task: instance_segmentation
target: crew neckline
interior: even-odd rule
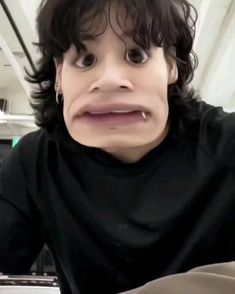
[[[171,127],[168,133],[164,140],[157,146],[152,149],[147,153],[140,159],[134,163],[130,163],[124,162],[107,152],[99,148],[93,147],[89,147],[81,144],[73,139],[68,132],[66,127],[58,124],[57,129],[57,135],[61,144],[70,152],[72,152],[88,158],[97,164],[103,167],[108,169],[112,172],[118,173],[120,175],[130,175],[138,173],[145,170],[150,166],[155,165],[157,160],[159,164],[168,153],[169,150],[176,144],[176,140],[172,134]]]

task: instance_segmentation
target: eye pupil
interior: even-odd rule
[[[94,55],[93,54],[89,54],[87,55],[86,55],[85,59],[84,57],[83,65],[88,67],[92,65],[94,63],[95,59]]]
[[[126,59],[130,62],[134,63],[135,64],[142,64],[146,62],[148,60],[149,56],[147,52],[144,49],[140,48],[134,48],[126,52]],[[90,53],[85,55],[85,54],[78,59],[76,63],[77,66],[81,68],[88,68],[92,66],[97,62],[96,56]]]
[[[130,56],[128,56],[131,62],[138,64],[139,63],[144,63],[146,60],[146,56],[144,55],[147,55],[143,53],[140,49],[136,48],[131,50],[130,50],[128,54]]]

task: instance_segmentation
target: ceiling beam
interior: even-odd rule
[[[235,84],[234,80],[235,74],[235,60],[234,56],[235,52],[235,1],[232,0],[229,7],[227,7],[227,12],[224,18],[222,26],[216,42],[214,48],[211,53],[210,60],[207,62],[206,67],[202,76],[201,88],[201,92],[203,97],[205,101],[212,104],[226,106],[230,107],[230,102],[235,92]]]
[[[192,83],[195,88],[200,90],[205,78],[204,74],[211,56],[214,49],[219,36],[220,36],[221,30],[229,8],[233,0],[202,0],[199,9],[199,17],[197,26],[197,30],[194,45],[194,49],[199,59],[199,65],[195,73],[194,79]]]

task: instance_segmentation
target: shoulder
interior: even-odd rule
[[[23,153],[30,150],[33,151],[42,143],[46,140],[47,136],[47,131],[43,129],[39,129],[39,130],[29,133],[21,138],[19,142],[16,146],[15,150],[18,152]]]
[[[0,170],[0,200],[9,203],[26,216],[32,217],[33,208],[32,205],[32,186],[36,181],[31,180],[35,178],[36,170],[35,166],[37,150],[40,145],[41,138],[45,137],[45,130],[38,130],[38,131],[30,133],[23,137],[19,142],[12,150],[10,154],[7,158],[3,163]]]
[[[229,113],[225,112],[222,107],[217,107],[207,104],[204,101],[201,105],[200,125],[199,130],[199,142],[200,146],[203,150],[226,166],[231,167],[235,170],[235,161],[234,157],[235,151],[235,112]]]
[[[47,130],[41,129],[34,132],[28,134],[21,138],[19,142],[12,150],[10,154],[7,158],[3,163],[0,170],[0,197],[7,199],[7,201],[15,204],[19,207],[26,207],[26,201],[33,190],[32,191],[32,186],[36,183],[37,179],[36,172],[37,174],[37,164],[42,162],[43,160],[39,155],[40,149],[46,149],[47,142],[49,136]]]
[[[27,173],[29,174],[33,167],[35,160],[38,156],[39,151],[45,143],[48,139],[47,131],[43,129],[39,129],[39,130],[29,133],[21,138],[17,145],[13,148],[10,154],[1,167],[1,175],[3,180],[3,174],[10,181],[8,178],[12,178],[13,174],[16,178],[20,178]]]
[[[12,156],[13,158],[15,153],[15,157],[20,157],[20,158],[22,162],[26,162],[32,159],[41,155],[43,151],[47,151],[48,150],[48,146],[52,141],[56,141],[56,132],[55,128],[54,128],[50,130],[46,129],[40,129],[36,131],[29,133],[21,138],[19,142],[13,150],[12,152]]]

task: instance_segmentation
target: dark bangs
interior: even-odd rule
[[[143,48],[148,49],[152,46],[163,47],[169,65],[171,65],[172,59],[176,61],[179,73],[178,81],[173,85],[169,86],[169,93],[170,119],[175,127],[179,125],[182,121],[188,122],[197,119],[199,113],[197,100],[199,99],[188,85],[192,79],[197,65],[197,58],[195,54],[192,50],[193,42],[195,35],[195,25],[197,18],[197,13],[193,6],[186,1],[182,0],[81,0],[43,0],[40,6],[37,21],[37,28],[39,39],[38,46],[42,55],[37,65],[37,71],[33,73],[27,72],[26,78],[29,82],[34,83],[39,85],[38,90],[32,91],[32,96],[31,105],[34,109],[37,125],[41,127],[48,127],[57,123],[61,117],[61,108],[59,111],[56,103],[54,86],[55,82],[56,70],[53,59],[54,57],[62,61],[64,53],[74,44],[78,51],[85,48],[83,41],[89,39],[93,39],[100,35],[105,31],[108,24],[112,25],[111,12],[110,7],[114,5],[116,14],[115,16],[121,31],[132,38],[134,42]]]

